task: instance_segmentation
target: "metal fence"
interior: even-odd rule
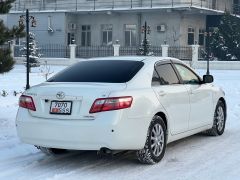
[[[151,47],[151,51],[152,51],[154,56],[162,56],[162,47],[160,46],[151,46],[150,49]]]
[[[88,46],[90,47],[77,46],[76,49],[76,57],[78,58],[82,58],[101,57],[112,56],[114,55],[113,46]],[[40,57],[59,58],[69,58],[70,56],[70,50],[69,46],[58,44],[44,44],[46,45],[41,45],[39,48],[40,53],[42,56]],[[190,61],[192,58],[192,50],[191,46],[181,47],[183,46],[175,46],[173,47],[169,47],[169,56],[172,57],[178,58],[182,60],[186,60]],[[139,55],[139,47],[137,46],[132,47],[120,46],[119,55],[122,56],[134,56]],[[150,52],[152,52],[154,57],[155,56],[162,56],[162,47],[160,46],[151,46],[150,48]],[[23,53],[21,50],[24,46],[15,46],[14,51],[14,56],[17,57],[22,57]]]
[[[119,51],[120,56],[132,56],[139,55],[139,47],[136,46],[132,47],[131,46],[129,47],[120,46],[120,53]],[[161,46],[151,46],[150,48],[150,52],[152,52],[152,55],[155,56],[162,56],[162,50]]]
[[[16,45],[18,46],[14,46],[14,57],[22,57],[23,53],[21,50],[24,46],[20,46]]]
[[[173,47],[169,47],[168,52],[168,56],[171,57],[177,58],[183,60],[187,61],[191,61],[192,59],[192,47],[190,46],[171,46]]]
[[[133,47],[129,46],[129,47],[120,46],[119,55],[122,56],[134,56],[135,55],[136,56],[138,54],[139,48],[135,46]]]
[[[58,58],[69,58],[70,56],[70,51],[69,46],[58,44],[44,44],[46,45],[41,45],[39,48],[39,52],[41,55],[41,57]],[[14,49],[14,56],[17,57],[22,57],[24,53],[21,49],[25,46],[20,45],[22,46],[15,46]]]
[[[76,46],[76,58],[84,58],[101,57],[114,56],[114,51],[113,46],[88,46],[90,47]],[[42,55],[41,57],[48,58],[70,58],[70,50],[69,46],[58,44],[44,44],[46,45],[41,45],[39,50]],[[168,49],[168,56],[176,58],[187,61],[192,61],[192,46],[170,46]],[[231,48],[231,52],[228,53],[218,52],[218,55],[223,58],[219,59],[213,56],[211,56],[210,60],[221,61],[240,61],[239,56],[240,58],[240,53],[239,49],[235,49],[234,52]],[[135,46],[131,47],[120,46],[119,53],[120,56],[134,56],[139,55],[139,47]],[[198,53],[198,61],[206,61],[206,51],[205,47],[201,46],[200,45]],[[153,56],[162,56],[162,46],[151,46],[150,50]],[[14,46],[14,57],[22,57],[23,53],[24,52],[20,50],[25,46]],[[9,45],[0,45],[0,50],[4,49],[5,50],[9,49]]]
[[[2,50],[6,50],[10,48],[9,44],[3,44],[5,45],[0,45],[0,49]]]
[[[68,58],[70,57],[70,53],[69,46],[64,45],[60,44],[44,44],[46,45],[41,45],[40,49],[40,53],[42,57],[46,57],[63,58]]]
[[[86,0],[67,0],[69,1],[63,0],[53,0],[49,1],[37,0],[32,1],[26,0],[17,0],[13,5],[12,10],[19,11],[23,11],[27,9],[35,10],[39,11],[44,10],[65,10],[88,11],[103,10],[122,9],[126,9],[149,8],[157,8],[161,7],[170,8],[181,7],[179,8],[188,7],[196,7],[214,9],[225,11],[225,8],[217,5],[220,3],[215,3],[210,0],[171,0],[167,1],[153,0]],[[235,10],[238,5],[233,5],[236,7],[231,9]]]
[[[90,47],[77,46],[76,51],[76,57],[79,58],[83,58],[100,57],[113,56],[113,46],[88,46]]]
[[[200,61],[204,61],[205,59],[206,54],[205,56],[206,52],[205,47],[199,47],[198,56],[198,60]]]
[[[209,60],[212,61],[240,61],[240,49],[231,49],[231,51],[227,52],[225,52],[221,50],[217,51],[219,52],[214,52],[216,53],[218,57],[217,57],[212,53],[210,53],[210,55]],[[200,47],[199,49],[198,60],[201,61],[207,61],[207,52],[205,47]]]

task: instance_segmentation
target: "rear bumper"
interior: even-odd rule
[[[143,148],[145,143],[147,131],[147,127],[139,127],[139,119],[127,119],[122,111],[116,113],[108,112],[104,113],[93,120],[70,120],[48,119],[33,117],[29,114],[28,110],[19,107],[16,123],[17,131],[18,135],[23,142],[34,145],[52,148],[59,148],[77,150],[99,150],[104,147],[114,150],[135,150]],[[145,121],[142,118],[141,121]]]

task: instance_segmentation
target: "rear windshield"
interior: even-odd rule
[[[144,63],[140,61],[134,61],[108,60],[95,60],[91,61],[83,61],[76,64],[68,68],[57,74],[48,80],[48,82],[95,82],[116,83],[122,83],[127,82],[132,79],[139,70],[143,67]]]

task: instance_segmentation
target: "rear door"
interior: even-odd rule
[[[191,109],[190,114],[189,129],[193,129],[201,127],[209,124],[212,123],[213,115],[213,109],[212,92],[210,88],[209,89],[210,84],[202,84],[200,79],[191,69],[186,66],[185,65],[176,63],[174,65],[182,80],[182,82],[187,89],[189,93],[190,97],[190,103]]]
[[[189,95],[187,89],[181,84],[175,71],[173,68],[171,63],[167,63],[159,63],[155,65],[155,69],[153,75],[152,83],[152,87],[154,91],[157,96],[159,101],[163,106],[168,114],[169,119],[171,128],[171,134],[178,134],[184,132],[188,130],[189,116],[190,112]]]

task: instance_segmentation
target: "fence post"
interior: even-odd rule
[[[162,49],[162,57],[168,57],[168,51],[169,45],[163,44],[165,45],[161,45]]]
[[[191,67],[195,68],[198,61],[199,53],[199,45],[195,44],[197,45],[192,45],[192,62],[190,63],[191,65]]]
[[[14,41],[9,41],[10,48],[11,52],[11,57],[14,58],[15,51],[14,53],[14,51],[15,47],[14,49],[15,45],[15,41],[13,40]]]
[[[113,43],[114,52],[114,56],[119,56],[120,54],[120,46],[119,41],[115,41],[117,42],[114,44]]]
[[[70,49],[70,60],[75,60],[76,58],[76,46],[78,45],[74,44],[71,44],[69,45]]]

